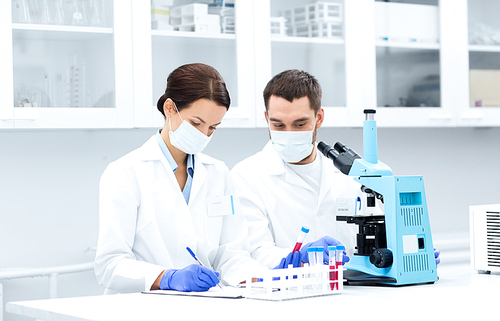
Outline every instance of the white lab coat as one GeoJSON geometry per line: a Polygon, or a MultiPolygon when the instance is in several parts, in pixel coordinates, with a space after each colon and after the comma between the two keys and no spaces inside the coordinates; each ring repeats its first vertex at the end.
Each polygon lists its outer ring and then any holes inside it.
{"type": "MultiPolygon", "coordinates": [[[[319,195],[277,155],[273,147],[271,141],[261,151],[236,164],[230,172],[237,189],[248,222],[252,256],[265,266],[271,268],[279,264],[281,258],[287,255],[293,247],[300,232],[301,226],[308,226],[310,230],[304,243],[312,242],[324,236],[331,236],[343,243],[349,256],[353,254],[355,243],[355,236],[357,229],[355,225],[336,221],[338,199],[351,199],[354,204],[358,195],[363,201],[367,198],[360,190],[361,185],[335,168],[333,162],[318,152],[316,157],[322,157],[321,178],[319,195]]],[[[366,202],[362,201],[362,205],[366,210],[366,202]]]]}
{"type": "Polygon", "coordinates": [[[179,269],[196,263],[185,248],[190,247],[204,265],[221,273],[221,278],[226,284],[235,285],[246,279],[249,273],[263,267],[249,256],[248,232],[244,215],[237,213],[233,215],[208,217],[207,202],[211,197],[236,194],[225,164],[201,153],[195,155],[194,174],[189,204],[187,205],[171,168],[153,135],[142,147],[109,164],[102,176],[100,183],[99,236],[95,264],[95,273],[99,283],[106,288],[106,293],[147,291],[163,270],[173,268],[179,269]]]}

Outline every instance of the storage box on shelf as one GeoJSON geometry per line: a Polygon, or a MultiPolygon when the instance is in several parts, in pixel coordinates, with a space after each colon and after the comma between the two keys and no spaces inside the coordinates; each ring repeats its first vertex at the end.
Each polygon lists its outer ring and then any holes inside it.
{"type": "Polygon", "coordinates": [[[270,18],[271,30],[271,35],[284,36],[286,36],[286,29],[287,31],[286,24],[286,19],[283,17],[272,17],[270,18]]]}
{"type": "Polygon", "coordinates": [[[500,87],[500,70],[492,70],[470,69],[470,107],[500,107],[500,94],[498,90],[500,87]]]}
{"type": "Polygon", "coordinates": [[[208,4],[194,3],[190,4],[171,8],[170,17],[171,24],[176,31],[189,31],[203,33],[221,33],[220,16],[218,15],[208,13],[208,4]]]}
{"type": "Polygon", "coordinates": [[[235,14],[234,3],[228,3],[225,0],[224,3],[213,3],[208,6],[208,13],[214,15],[220,16],[221,32],[225,34],[235,34],[235,14]]]}
{"type": "Polygon", "coordinates": [[[157,6],[152,6],[151,11],[151,28],[155,30],[173,30],[173,28],[170,24],[170,9],[169,7],[157,6]]]}

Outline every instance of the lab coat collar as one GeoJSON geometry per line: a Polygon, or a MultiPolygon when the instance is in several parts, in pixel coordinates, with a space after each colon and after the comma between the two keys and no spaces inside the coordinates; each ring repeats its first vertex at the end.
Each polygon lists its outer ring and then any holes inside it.
{"type": "Polygon", "coordinates": [[[269,141],[264,148],[265,153],[269,156],[268,166],[269,174],[279,176],[283,175],[286,182],[311,190],[313,189],[296,173],[288,166],[286,164],[276,152],[273,146],[271,141],[269,141]]]}
{"type": "MultiPolygon", "coordinates": [[[[169,167],[166,168],[171,168],[161,150],[156,140],[155,135],[153,135],[149,140],[145,142],[141,148],[142,149],[140,154],[143,161],[156,160],[160,160],[165,159],[166,163],[169,167]]],[[[213,158],[201,153],[194,154],[195,161],[195,167],[194,165],[195,170],[199,170],[196,166],[199,163],[201,167],[201,164],[213,164],[216,162],[213,158]]]]}
{"type": "MultiPolygon", "coordinates": [[[[309,189],[311,189],[309,185],[302,180],[292,169],[288,167],[275,151],[270,140],[263,149],[268,161],[268,165],[267,169],[271,175],[277,175],[275,176],[286,175],[285,180],[293,184],[309,189]]],[[[335,183],[335,173],[339,172],[333,165],[330,159],[327,158],[318,151],[316,157],[322,157],[322,169],[320,187],[320,192],[318,202],[318,207],[322,201],[335,183]]]]}
{"type": "MultiPolygon", "coordinates": [[[[201,153],[194,154],[194,168],[195,168],[191,190],[190,196],[190,200],[189,205],[193,203],[193,201],[200,190],[207,176],[207,170],[205,165],[213,164],[215,163],[215,159],[201,153]]],[[[140,154],[143,161],[157,160],[161,161],[166,170],[172,174],[173,176],[173,172],[171,167],[158,144],[158,143],[154,134],[141,148],[142,150],[140,154]]]]}
{"type": "Polygon", "coordinates": [[[341,172],[336,169],[333,165],[331,160],[327,158],[321,153],[318,150],[317,157],[322,157],[322,169],[320,188],[320,193],[318,201],[318,207],[326,195],[335,183],[335,173],[341,172]]]}
{"type": "Polygon", "coordinates": [[[157,142],[155,135],[153,135],[150,139],[143,144],[141,148],[141,152],[139,154],[141,158],[141,160],[145,161],[156,160],[160,160],[164,158],[170,168],[171,168],[163,154],[160,147],[157,142]]]}
{"type": "Polygon", "coordinates": [[[285,174],[286,170],[286,165],[276,152],[272,144],[272,143],[271,139],[265,146],[263,150],[263,151],[266,156],[268,164],[267,168],[268,172],[272,175],[280,175],[285,174]]]}

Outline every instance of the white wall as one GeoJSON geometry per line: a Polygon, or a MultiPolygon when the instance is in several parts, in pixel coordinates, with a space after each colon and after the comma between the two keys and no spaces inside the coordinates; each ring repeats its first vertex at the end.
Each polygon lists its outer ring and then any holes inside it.
{"type": "MultiPolygon", "coordinates": [[[[126,130],[49,130],[0,131],[0,269],[16,267],[44,267],[80,263],[92,261],[97,238],[98,218],[98,184],[100,175],[108,163],[139,146],[155,132],[151,129],[132,129],[126,130]]],[[[379,128],[379,158],[391,167],[396,175],[423,175],[435,245],[442,250],[443,263],[469,259],[454,244],[467,249],[468,225],[468,206],[475,204],[500,203],[500,171],[498,167],[500,156],[500,128],[461,128],[397,129],[379,128]]],[[[223,160],[230,168],[240,160],[260,150],[268,139],[267,129],[223,129],[218,130],[206,150],[207,154],[223,160]]],[[[4,303],[10,301],[48,298],[48,278],[35,278],[4,281],[4,303]]],[[[59,276],[59,296],[99,295],[103,290],[96,282],[92,272],[59,276]]],[[[321,128],[317,139],[332,143],[340,141],[362,154],[362,130],[358,128],[321,128]]],[[[22,318],[5,312],[5,320],[26,320],[22,318]]]]}

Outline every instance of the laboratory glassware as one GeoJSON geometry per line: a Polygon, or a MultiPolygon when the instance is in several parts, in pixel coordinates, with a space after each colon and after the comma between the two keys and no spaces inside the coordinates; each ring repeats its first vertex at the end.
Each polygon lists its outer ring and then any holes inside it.
{"type": "Polygon", "coordinates": [[[32,21],[31,22],[30,8],[28,0],[14,0],[12,3],[13,18],[13,22],[16,23],[31,23],[32,21]]]}

